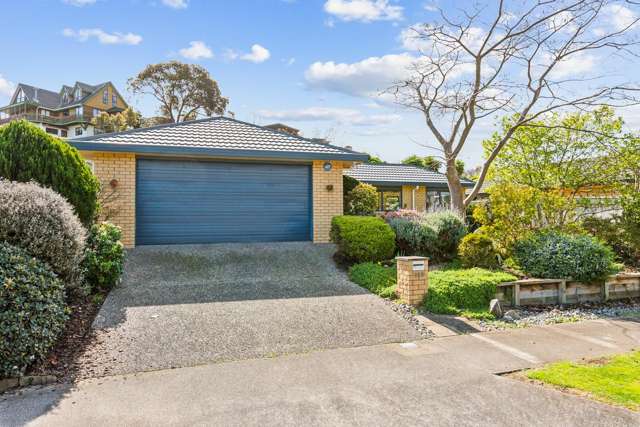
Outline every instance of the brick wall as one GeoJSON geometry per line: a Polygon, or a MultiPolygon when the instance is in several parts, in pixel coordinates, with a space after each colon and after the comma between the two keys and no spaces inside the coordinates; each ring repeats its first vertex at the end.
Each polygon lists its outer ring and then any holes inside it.
{"type": "Polygon", "coordinates": [[[343,214],[343,183],[342,178],[343,162],[339,162],[333,161],[331,171],[325,171],[323,167],[325,161],[314,161],[312,166],[313,198],[313,241],[316,243],[325,243],[330,241],[330,233],[331,221],[333,217],[343,214]],[[332,185],[333,189],[331,191],[327,189],[327,185],[332,185]]]}
{"type": "Polygon", "coordinates": [[[426,186],[419,186],[415,191],[415,206],[413,206],[413,190],[416,187],[412,185],[403,185],[402,188],[402,204],[404,209],[413,209],[421,212],[425,211],[426,205],[426,186]]]}
{"type": "Polygon", "coordinates": [[[126,247],[133,247],[135,243],[135,197],[136,165],[135,154],[129,153],[116,153],[81,151],[81,155],[86,159],[92,161],[94,166],[94,172],[101,184],[102,190],[102,201],[104,214],[110,215],[110,218],[104,218],[122,228],[123,242],[126,247]],[[110,182],[117,179],[117,186],[113,189],[110,182]],[[104,195],[111,195],[110,199],[105,202],[104,195]]]}

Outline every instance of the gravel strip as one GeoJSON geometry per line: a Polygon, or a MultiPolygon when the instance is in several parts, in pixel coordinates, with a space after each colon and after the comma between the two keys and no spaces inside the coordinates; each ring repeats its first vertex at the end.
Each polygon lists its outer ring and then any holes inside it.
{"type": "Polygon", "coordinates": [[[499,330],[572,322],[587,320],[618,318],[640,318],[640,300],[635,299],[605,303],[589,303],[567,306],[533,306],[507,310],[503,319],[488,321],[479,321],[480,326],[485,330],[499,330]]]}
{"type": "Polygon", "coordinates": [[[385,303],[395,312],[400,316],[419,332],[422,337],[426,339],[433,338],[435,337],[435,334],[416,318],[414,314],[415,309],[411,306],[403,303],[397,303],[388,299],[384,299],[385,303]]]}

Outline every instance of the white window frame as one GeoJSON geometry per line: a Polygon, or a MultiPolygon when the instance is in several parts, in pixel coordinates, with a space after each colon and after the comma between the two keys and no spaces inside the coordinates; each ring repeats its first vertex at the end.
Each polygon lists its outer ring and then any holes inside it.
{"type": "Polygon", "coordinates": [[[82,136],[83,134],[83,129],[79,126],[75,128],[74,135],[77,136],[82,136]]]}

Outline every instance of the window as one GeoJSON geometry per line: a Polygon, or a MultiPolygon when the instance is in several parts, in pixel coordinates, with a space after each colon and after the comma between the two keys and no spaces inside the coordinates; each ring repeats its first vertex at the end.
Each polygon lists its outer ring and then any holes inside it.
{"type": "Polygon", "coordinates": [[[441,208],[448,208],[450,205],[451,197],[449,191],[427,191],[427,204],[426,209],[432,211],[441,208]]]}
{"type": "Polygon", "coordinates": [[[47,133],[58,136],[58,129],[52,128],[47,128],[49,127],[45,128],[46,133],[47,133]]]}
{"type": "Polygon", "coordinates": [[[40,110],[40,115],[45,117],[49,117],[50,115],[50,111],[48,110],[40,110]]]}
{"type": "Polygon", "coordinates": [[[70,113],[69,114],[69,110],[64,110],[63,112],[63,116],[68,117],[70,113]]]}
{"type": "Polygon", "coordinates": [[[83,131],[81,127],[76,127],[75,130],[75,136],[81,136],[83,135],[83,131]]]}
{"type": "Polygon", "coordinates": [[[97,109],[98,108],[93,108],[92,112],[92,116],[95,117],[99,116],[101,114],[101,110],[97,109]]]}
{"type": "Polygon", "coordinates": [[[103,92],[103,104],[108,104],[108,100],[109,96],[108,89],[105,89],[103,92]]]}
{"type": "Polygon", "coordinates": [[[67,130],[61,130],[61,137],[65,138],[69,135],[68,134],[67,130]]]}
{"type": "Polygon", "coordinates": [[[117,104],[117,97],[114,93],[112,96],[112,105],[114,108],[117,104]]]}
{"type": "Polygon", "coordinates": [[[22,89],[21,88],[16,97],[16,101],[14,102],[18,103],[26,101],[26,97],[22,89]]]}
{"type": "Polygon", "coordinates": [[[75,99],[78,100],[82,98],[82,91],[80,87],[77,87],[75,91],[75,99]]]}
{"type": "Polygon", "coordinates": [[[394,191],[391,190],[387,191],[379,191],[380,205],[380,210],[385,211],[392,211],[397,210],[401,208],[401,191],[394,191]]]}
{"type": "Polygon", "coordinates": [[[82,106],[78,106],[77,108],[76,106],[74,112],[77,117],[78,115],[78,117],[83,115],[83,108],[82,106]]]}

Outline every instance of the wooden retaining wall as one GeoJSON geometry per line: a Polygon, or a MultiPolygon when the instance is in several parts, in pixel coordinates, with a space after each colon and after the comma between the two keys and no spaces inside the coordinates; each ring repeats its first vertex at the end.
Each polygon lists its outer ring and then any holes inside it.
{"type": "Polygon", "coordinates": [[[640,297],[640,273],[620,273],[609,277],[604,283],[587,283],[558,279],[527,279],[499,284],[496,295],[502,304],[511,306],[557,304],[572,304],[588,302],[598,302],[635,297],[640,297]]]}

